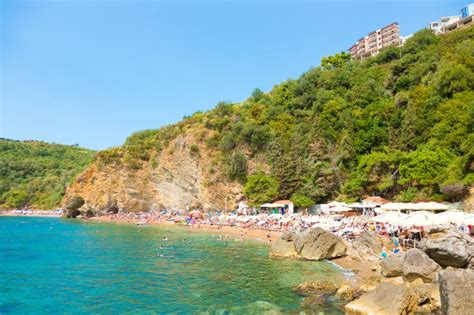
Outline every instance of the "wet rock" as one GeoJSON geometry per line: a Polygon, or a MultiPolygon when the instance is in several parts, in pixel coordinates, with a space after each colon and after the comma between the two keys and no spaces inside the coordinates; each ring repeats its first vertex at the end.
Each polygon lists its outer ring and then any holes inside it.
{"type": "Polygon", "coordinates": [[[386,277],[393,277],[402,276],[403,272],[403,266],[405,253],[397,253],[399,254],[394,254],[384,259],[380,262],[381,273],[386,277]]]}
{"type": "Polygon", "coordinates": [[[421,278],[425,282],[431,282],[437,279],[437,275],[439,270],[441,269],[440,266],[425,253],[422,250],[414,248],[416,249],[410,249],[405,255],[403,265],[403,279],[410,282],[416,280],[414,279],[421,278]]]}
{"type": "Polygon", "coordinates": [[[440,273],[439,286],[441,301],[441,307],[443,314],[452,315],[466,315],[473,314],[474,306],[474,271],[459,269],[448,267],[447,269],[440,273]]]}
{"type": "Polygon", "coordinates": [[[381,276],[377,275],[373,275],[368,278],[364,279],[360,284],[359,287],[361,291],[366,292],[370,291],[376,288],[380,283],[382,279],[381,276]]]}
{"type": "Polygon", "coordinates": [[[456,230],[451,230],[435,238],[431,237],[424,240],[421,247],[426,254],[440,265],[447,268],[449,266],[459,268],[466,267],[469,263],[471,258],[470,251],[474,251],[474,240],[470,237],[456,230]]]}
{"type": "Polygon", "coordinates": [[[283,233],[272,245],[271,249],[270,254],[273,257],[297,257],[299,256],[292,239],[292,234],[287,232],[288,233],[283,233]]]}
{"type": "Polygon", "coordinates": [[[302,233],[295,234],[294,242],[296,250],[302,258],[309,260],[320,260],[340,257],[345,255],[347,250],[347,246],[341,238],[320,228],[316,228],[314,229],[310,229],[302,233]]]}
{"type": "Polygon", "coordinates": [[[382,240],[377,234],[365,231],[352,242],[350,253],[351,258],[355,260],[362,261],[376,261],[380,255],[383,245],[382,240]]]}
{"type": "Polygon", "coordinates": [[[336,293],[336,297],[342,300],[347,301],[351,301],[359,297],[362,293],[362,291],[358,288],[345,284],[340,286],[336,293]]]}
{"type": "Polygon", "coordinates": [[[307,281],[303,283],[293,287],[293,291],[297,293],[298,294],[305,296],[313,295],[332,294],[336,293],[337,289],[337,287],[333,282],[327,281],[307,281]]]}

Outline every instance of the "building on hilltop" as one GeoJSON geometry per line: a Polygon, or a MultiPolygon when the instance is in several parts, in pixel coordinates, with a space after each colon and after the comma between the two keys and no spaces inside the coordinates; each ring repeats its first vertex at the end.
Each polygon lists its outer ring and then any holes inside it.
{"type": "Polygon", "coordinates": [[[468,4],[468,5],[461,9],[461,18],[463,19],[470,16],[474,15],[474,3],[473,3],[468,4]]]}
{"type": "Polygon", "coordinates": [[[349,49],[349,53],[351,54],[352,58],[360,60],[369,57],[374,56],[384,49],[389,46],[396,45],[400,45],[401,42],[400,37],[400,32],[399,25],[396,21],[380,29],[378,29],[368,34],[364,37],[360,39],[349,49]]]}
{"type": "Polygon", "coordinates": [[[461,15],[443,17],[438,21],[431,22],[429,25],[429,29],[433,30],[436,34],[440,34],[450,32],[459,28],[467,26],[473,24],[474,12],[474,3],[472,3],[467,5],[460,10],[461,15]]]}
{"type": "Polygon", "coordinates": [[[455,15],[457,16],[453,16],[441,17],[439,21],[434,21],[429,24],[429,29],[430,29],[436,33],[434,34],[440,34],[444,32],[443,28],[454,23],[458,22],[461,18],[462,17],[455,15]]]}

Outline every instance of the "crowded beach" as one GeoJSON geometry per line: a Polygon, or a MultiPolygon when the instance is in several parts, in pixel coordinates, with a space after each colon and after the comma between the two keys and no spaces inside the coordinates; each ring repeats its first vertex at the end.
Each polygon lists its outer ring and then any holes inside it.
{"type": "Polygon", "coordinates": [[[417,242],[422,239],[426,230],[434,227],[451,225],[463,232],[470,235],[474,234],[474,215],[453,208],[453,206],[434,202],[406,203],[393,203],[379,197],[368,197],[360,203],[354,204],[348,204],[337,202],[321,205],[315,210],[304,209],[300,212],[295,212],[292,204],[289,200],[263,204],[259,207],[249,207],[242,202],[235,211],[228,213],[195,210],[189,211],[175,211],[167,210],[138,213],[116,213],[96,218],[92,220],[133,223],[140,225],[164,224],[184,226],[199,229],[239,235],[243,237],[255,237],[271,241],[285,231],[299,231],[319,227],[336,235],[349,242],[357,237],[364,231],[374,231],[388,239],[399,239],[397,243],[404,247],[415,247],[417,242]]]}

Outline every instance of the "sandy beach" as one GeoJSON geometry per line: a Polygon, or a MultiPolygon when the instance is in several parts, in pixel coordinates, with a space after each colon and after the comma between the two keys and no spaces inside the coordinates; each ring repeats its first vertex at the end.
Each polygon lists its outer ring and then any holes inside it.
{"type": "MultiPolygon", "coordinates": [[[[245,239],[253,239],[270,243],[276,240],[282,234],[279,232],[270,232],[263,230],[257,230],[240,227],[223,226],[204,224],[196,224],[193,226],[189,225],[177,224],[171,221],[161,220],[163,221],[152,221],[148,222],[148,225],[159,226],[174,226],[188,229],[192,232],[206,232],[218,234],[232,238],[238,238],[242,237],[245,239]]],[[[88,221],[105,222],[118,223],[137,224],[136,220],[113,218],[104,216],[87,219],[88,221]]]]}

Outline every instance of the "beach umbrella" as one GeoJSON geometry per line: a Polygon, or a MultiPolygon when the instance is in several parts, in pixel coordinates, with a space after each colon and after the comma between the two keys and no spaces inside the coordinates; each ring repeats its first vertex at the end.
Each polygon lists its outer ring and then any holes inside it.
{"type": "Polygon", "coordinates": [[[461,211],[447,211],[435,215],[435,220],[437,224],[445,224],[450,223],[463,224],[463,222],[471,216],[473,216],[461,211]]]}
{"type": "Polygon", "coordinates": [[[418,212],[414,212],[406,217],[406,218],[402,220],[400,225],[407,226],[428,226],[437,224],[436,222],[435,215],[429,212],[425,211],[416,211],[418,212]]]}
{"type": "Polygon", "coordinates": [[[381,215],[379,215],[369,219],[370,220],[368,221],[385,223],[393,225],[400,225],[408,216],[408,215],[394,211],[392,211],[381,215]]]}
{"type": "Polygon", "coordinates": [[[463,224],[468,225],[474,225],[474,215],[471,215],[467,217],[463,220],[463,224]]]}

